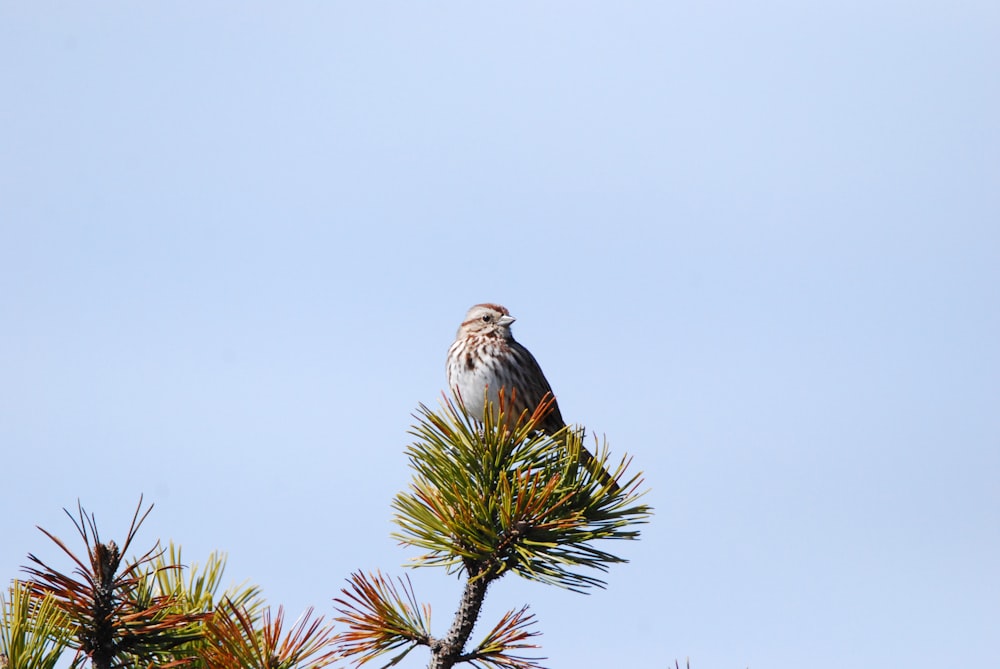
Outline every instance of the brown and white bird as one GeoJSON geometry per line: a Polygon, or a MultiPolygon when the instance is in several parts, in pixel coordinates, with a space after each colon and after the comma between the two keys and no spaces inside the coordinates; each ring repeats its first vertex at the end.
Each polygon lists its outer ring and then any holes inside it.
{"type": "MultiPolygon", "coordinates": [[[[498,406],[500,389],[503,388],[508,412],[517,417],[525,410],[531,413],[552,389],[534,356],[513,337],[510,327],[515,320],[504,306],[488,303],[474,305],[466,315],[448,352],[446,369],[449,388],[464,404],[466,411],[473,417],[483,417],[486,400],[498,406]],[[509,404],[513,396],[514,404],[509,404]]],[[[585,447],[580,447],[580,463],[616,493],[619,487],[585,447]]],[[[539,430],[550,437],[566,427],[554,397],[551,409],[539,425],[539,430]]]]}

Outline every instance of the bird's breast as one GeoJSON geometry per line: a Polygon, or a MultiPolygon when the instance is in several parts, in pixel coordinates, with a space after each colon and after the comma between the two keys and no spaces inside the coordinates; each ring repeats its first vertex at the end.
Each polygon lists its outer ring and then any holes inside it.
{"type": "Polygon", "coordinates": [[[479,347],[455,351],[449,356],[448,377],[450,388],[453,392],[457,391],[469,414],[475,417],[484,416],[484,399],[496,405],[499,400],[498,390],[504,385],[504,381],[498,371],[499,364],[504,353],[498,348],[490,343],[482,343],[479,347]]]}

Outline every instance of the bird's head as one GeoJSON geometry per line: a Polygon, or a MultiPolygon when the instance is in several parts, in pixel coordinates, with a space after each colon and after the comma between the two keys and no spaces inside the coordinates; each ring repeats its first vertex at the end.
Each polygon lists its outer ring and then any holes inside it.
{"type": "Polygon", "coordinates": [[[469,309],[458,331],[458,336],[469,335],[495,335],[507,339],[511,338],[510,326],[515,320],[504,306],[490,303],[476,305],[469,309]]]}

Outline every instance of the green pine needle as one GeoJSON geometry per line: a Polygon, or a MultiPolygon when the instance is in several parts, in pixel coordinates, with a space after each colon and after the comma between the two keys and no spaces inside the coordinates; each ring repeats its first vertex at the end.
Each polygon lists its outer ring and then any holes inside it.
{"type": "MultiPolygon", "coordinates": [[[[605,583],[585,570],[607,571],[610,565],[625,560],[593,545],[599,540],[639,538],[637,525],[648,521],[652,509],[638,502],[641,474],[633,475],[615,492],[578,462],[583,435],[569,428],[552,438],[535,430],[544,413],[524,414],[513,422],[489,405],[481,423],[447,400],[438,413],[422,405],[411,433],[416,439],[407,450],[415,475],[408,491],[398,494],[393,503],[399,531],[393,535],[402,543],[425,551],[412,561],[412,566],[443,566],[454,572],[466,569],[470,564],[489,565],[496,576],[510,570],[524,577],[578,591],[605,583]]],[[[629,461],[624,457],[617,468],[608,468],[607,444],[596,449],[595,459],[619,481],[624,480],[629,461]]]]}

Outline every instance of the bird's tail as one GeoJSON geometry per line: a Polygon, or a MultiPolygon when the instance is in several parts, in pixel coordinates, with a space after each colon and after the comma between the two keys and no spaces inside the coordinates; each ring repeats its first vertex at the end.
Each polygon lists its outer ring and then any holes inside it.
{"type": "MultiPolygon", "coordinates": [[[[579,443],[575,445],[578,449],[578,457],[580,465],[594,476],[613,494],[619,493],[621,489],[616,480],[601,463],[586,447],[582,442],[582,433],[579,443]]],[[[564,434],[565,435],[562,440],[564,447],[569,448],[568,437],[569,428],[564,434]]]]}

